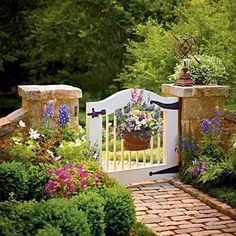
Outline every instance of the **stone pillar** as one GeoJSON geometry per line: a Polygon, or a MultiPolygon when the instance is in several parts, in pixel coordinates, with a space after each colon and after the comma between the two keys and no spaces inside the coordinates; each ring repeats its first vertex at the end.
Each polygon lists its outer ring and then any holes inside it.
{"type": "Polygon", "coordinates": [[[213,118],[216,106],[218,106],[222,117],[224,112],[225,96],[227,96],[229,91],[229,86],[210,85],[185,87],[175,86],[171,84],[162,84],[162,92],[167,96],[174,96],[180,98],[181,107],[180,114],[180,119],[181,135],[186,136],[191,136],[195,141],[200,142],[202,137],[200,130],[200,122],[202,119],[209,118],[209,119],[213,118]]]}
{"type": "Polygon", "coordinates": [[[67,104],[69,107],[70,119],[70,123],[72,127],[78,127],[79,122],[78,118],[79,106],[79,100],[82,96],[82,91],[78,88],[72,86],[64,85],[23,85],[18,87],[18,93],[22,98],[22,108],[27,111],[27,115],[25,119],[26,123],[30,126],[35,125],[42,125],[44,119],[43,115],[45,106],[49,100],[53,100],[55,105],[54,106],[54,115],[51,123],[50,124],[51,127],[57,127],[57,120],[59,113],[59,106],[67,104]]]}

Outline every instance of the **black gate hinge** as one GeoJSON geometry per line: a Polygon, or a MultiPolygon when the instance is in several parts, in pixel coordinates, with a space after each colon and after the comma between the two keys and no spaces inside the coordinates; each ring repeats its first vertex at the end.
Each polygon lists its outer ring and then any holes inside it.
{"type": "Polygon", "coordinates": [[[149,172],[149,174],[150,176],[158,174],[163,174],[178,173],[179,171],[179,166],[174,166],[172,167],[158,171],[154,172],[149,172]]]}
{"type": "Polygon", "coordinates": [[[87,113],[88,116],[92,116],[92,118],[98,117],[100,115],[105,115],[106,114],[106,110],[104,109],[103,109],[99,111],[95,111],[94,107],[93,109],[92,107],[92,112],[91,113],[87,113]]]}
{"type": "Polygon", "coordinates": [[[158,101],[151,100],[150,103],[153,104],[154,103],[163,108],[173,110],[178,110],[180,106],[179,107],[179,102],[172,103],[170,104],[162,103],[158,101]]]}

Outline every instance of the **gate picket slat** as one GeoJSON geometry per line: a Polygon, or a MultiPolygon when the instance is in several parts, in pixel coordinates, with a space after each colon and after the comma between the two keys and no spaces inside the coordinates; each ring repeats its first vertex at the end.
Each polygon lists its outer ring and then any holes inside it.
{"type": "Polygon", "coordinates": [[[114,116],[113,129],[114,134],[113,147],[113,152],[114,156],[113,154],[114,168],[114,172],[116,169],[116,142],[117,134],[116,136],[117,130],[117,122],[116,115],[114,112],[114,116]]]}
{"type": "Polygon", "coordinates": [[[128,151],[128,168],[131,169],[131,151],[128,151]]]}
{"type": "Polygon", "coordinates": [[[137,150],[136,152],[136,168],[138,168],[139,160],[139,154],[137,150]]]}
{"type": "Polygon", "coordinates": [[[143,153],[143,165],[145,168],[146,164],[146,150],[144,150],[143,153]]]}
{"type": "Polygon", "coordinates": [[[159,166],[160,162],[160,154],[161,156],[160,150],[161,152],[160,147],[161,142],[160,135],[158,132],[157,137],[157,163],[159,166]]]}
{"type": "Polygon", "coordinates": [[[121,168],[123,171],[124,167],[124,141],[125,140],[121,139],[121,168]]]}
{"type": "Polygon", "coordinates": [[[106,115],[106,168],[108,172],[109,169],[109,115],[106,115]]]}
{"type": "Polygon", "coordinates": [[[153,141],[154,137],[152,136],[151,135],[150,146],[150,164],[152,167],[153,163],[153,145],[154,147],[153,141]]]}

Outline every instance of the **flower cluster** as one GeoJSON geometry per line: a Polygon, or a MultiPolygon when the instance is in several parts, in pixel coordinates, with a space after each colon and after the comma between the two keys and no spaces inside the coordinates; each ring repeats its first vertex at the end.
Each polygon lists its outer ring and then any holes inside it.
{"type": "Polygon", "coordinates": [[[56,196],[60,197],[69,198],[75,195],[77,195],[82,191],[89,188],[98,188],[101,186],[102,182],[103,172],[101,171],[94,172],[88,171],[87,172],[85,164],[81,164],[75,165],[71,163],[69,163],[65,165],[55,170],[54,170],[50,168],[46,171],[51,177],[48,181],[48,183],[45,188],[45,192],[51,196],[52,197],[56,197],[56,196]]]}
{"type": "Polygon", "coordinates": [[[69,121],[70,117],[69,112],[69,106],[65,104],[66,105],[60,105],[59,108],[59,112],[58,123],[60,126],[61,127],[65,127],[65,126],[69,121]]]}
{"type": "Polygon", "coordinates": [[[188,168],[187,172],[188,170],[188,174],[189,173],[192,175],[197,176],[201,174],[206,171],[207,167],[207,165],[205,161],[204,160],[200,160],[194,159],[192,162],[192,166],[188,168]]]}
{"type": "Polygon", "coordinates": [[[211,142],[216,141],[218,142],[220,137],[222,123],[220,119],[220,114],[219,109],[217,106],[215,110],[214,118],[210,120],[209,119],[205,119],[200,122],[201,130],[202,134],[211,142]]]}
{"type": "Polygon", "coordinates": [[[153,104],[150,104],[150,99],[148,99],[148,102],[143,101],[143,89],[138,93],[138,89],[132,89],[131,92],[131,100],[124,109],[124,113],[123,114],[122,109],[118,109],[116,112],[118,127],[118,133],[122,138],[126,133],[130,133],[137,136],[141,139],[145,139],[149,137],[157,132],[162,132],[162,119],[160,115],[160,108],[153,104]]]}
{"type": "Polygon", "coordinates": [[[54,114],[54,102],[53,100],[49,100],[46,104],[44,108],[44,114],[43,112],[44,116],[44,124],[49,124],[50,119],[53,118],[54,114]]]}

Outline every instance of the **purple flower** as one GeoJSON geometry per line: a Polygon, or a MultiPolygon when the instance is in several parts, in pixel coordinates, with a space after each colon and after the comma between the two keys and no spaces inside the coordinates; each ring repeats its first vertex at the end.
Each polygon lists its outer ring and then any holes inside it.
{"type": "Polygon", "coordinates": [[[148,106],[147,108],[146,106],[146,111],[153,111],[154,110],[154,106],[148,106]]]}
{"type": "Polygon", "coordinates": [[[47,124],[50,118],[52,118],[54,114],[54,102],[50,100],[50,102],[49,100],[45,106],[44,113],[44,124],[47,124]]]}
{"type": "Polygon", "coordinates": [[[158,106],[158,110],[157,108],[156,112],[154,116],[154,119],[159,119],[160,117],[160,108],[158,106]]]}
{"type": "Polygon", "coordinates": [[[206,119],[202,121],[201,124],[202,133],[204,134],[208,134],[209,132],[209,121],[210,120],[206,119]]]}
{"type": "Polygon", "coordinates": [[[130,112],[131,108],[130,103],[130,101],[125,108],[125,112],[126,114],[130,112]]]}
{"type": "Polygon", "coordinates": [[[219,120],[220,116],[220,112],[219,112],[218,108],[216,108],[215,113],[215,119],[218,120],[219,120]]]}
{"type": "Polygon", "coordinates": [[[195,158],[192,162],[193,165],[196,165],[197,164],[197,160],[195,158]]]}
{"type": "Polygon", "coordinates": [[[118,118],[122,116],[122,109],[117,109],[115,113],[116,114],[116,118],[117,116],[118,118]]]}
{"type": "Polygon", "coordinates": [[[58,122],[60,126],[61,127],[65,127],[65,126],[69,121],[70,117],[69,112],[69,106],[65,104],[66,105],[60,105],[59,109],[59,113],[58,122]]]}

